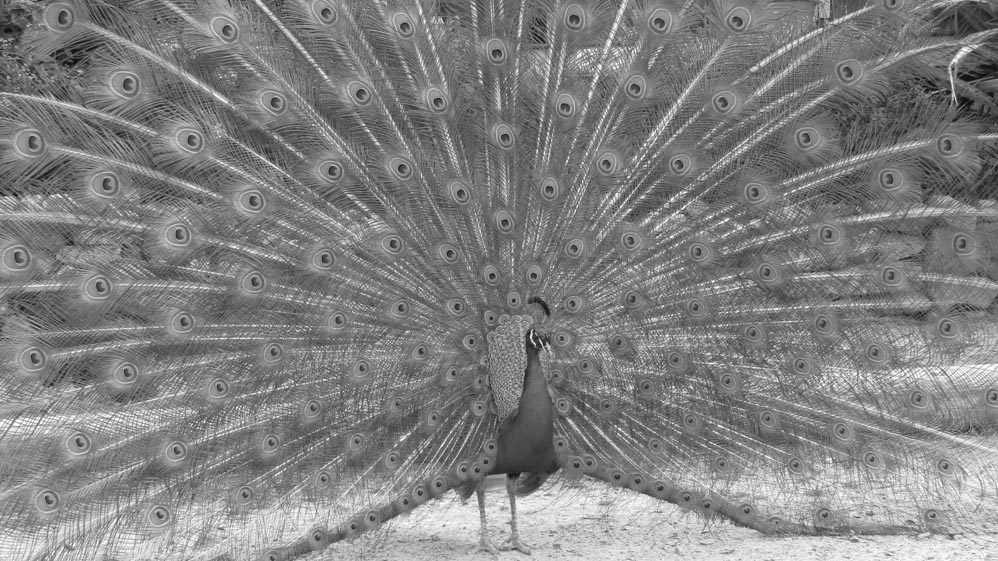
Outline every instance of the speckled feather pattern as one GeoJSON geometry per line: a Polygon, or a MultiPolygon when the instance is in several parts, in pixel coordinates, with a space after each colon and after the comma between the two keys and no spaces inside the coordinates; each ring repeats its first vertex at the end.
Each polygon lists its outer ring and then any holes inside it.
{"type": "Polygon", "coordinates": [[[524,315],[516,315],[509,317],[500,317],[498,327],[487,335],[488,351],[487,382],[494,400],[500,422],[505,419],[516,410],[524,385],[524,375],[527,364],[525,348],[525,336],[533,322],[532,316],[524,315]]]}

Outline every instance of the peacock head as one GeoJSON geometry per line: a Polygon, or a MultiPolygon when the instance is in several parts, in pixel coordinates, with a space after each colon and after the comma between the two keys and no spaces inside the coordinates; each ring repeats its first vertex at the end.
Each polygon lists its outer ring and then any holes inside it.
{"type": "Polygon", "coordinates": [[[534,328],[530,328],[526,334],[526,341],[528,346],[538,351],[549,348],[549,336],[543,334],[534,328]]]}
{"type": "Polygon", "coordinates": [[[551,315],[549,306],[543,299],[537,296],[533,296],[527,299],[528,305],[532,305],[531,315],[534,319],[533,325],[528,330],[526,334],[526,342],[529,347],[539,351],[546,351],[551,352],[551,334],[547,328],[547,320],[549,320],[551,315]]]}

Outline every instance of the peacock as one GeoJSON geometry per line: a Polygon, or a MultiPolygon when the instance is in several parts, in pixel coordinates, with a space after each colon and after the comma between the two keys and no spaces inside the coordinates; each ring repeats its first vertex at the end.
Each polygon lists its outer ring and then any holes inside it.
{"type": "Polygon", "coordinates": [[[693,515],[777,534],[984,533],[998,510],[998,109],[980,82],[995,62],[998,29],[946,35],[936,23],[957,0],[877,0],[819,21],[796,3],[755,0],[51,0],[19,41],[25,64],[62,71],[5,81],[0,108],[0,558],[62,561],[90,559],[293,560],[387,526],[436,498],[478,495],[482,550],[496,552],[485,518],[485,476],[505,476],[512,523],[508,547],[529,553],[530,531],[518,532],[515,499],[560,479],[589,478],[677,505],[693,515]]]}

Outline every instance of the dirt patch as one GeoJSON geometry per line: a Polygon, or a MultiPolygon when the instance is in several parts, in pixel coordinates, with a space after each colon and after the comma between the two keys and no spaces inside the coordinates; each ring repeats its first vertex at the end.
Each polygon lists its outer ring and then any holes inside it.
{"type": "MultiPolygon", "coordinates": [[[[914,536],[768,537],[750,529],[738,528],[724,522],[707,525],[670,504],[636,494],[590,485],[567,491],[563,487],[539,492],[517,501],[518,520],[523,541],[534,549],[531,557],[515,552],[503,552],[497,557],[473,550],[479,539],[478,505],[473,498],[463,505],[452,493],[420,508],[370,536],[361,537],[351,543],[335,543],[328,551],[309,559],[368,559],[380,561],[409,560],[522,560],[526,559],[624,561],[671,559],[686,561],[718,560],[725,561],[829,560],[966,561],[998,561],[998,535],[966,536],[919,535],[914,536]]],[[[489,535],[497,547],[509,536],[509,506],[501,485],[491,485],[486,497],[489,535]]]]}

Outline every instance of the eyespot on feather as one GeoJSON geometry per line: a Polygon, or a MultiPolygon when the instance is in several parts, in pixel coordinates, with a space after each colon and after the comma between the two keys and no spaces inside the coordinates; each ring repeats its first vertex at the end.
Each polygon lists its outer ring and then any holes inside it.
{"type": "Polygon", "coordinates": [[[554,106],[556,114],[563,120],[569,120],[575,118],[577,113],[578,102],[575,96],[568,92],[563,92],[558,94],[555,98],[554,106]]]}
{"type": "Polygon", "coordinates": [[[512,214],[508,211],[504,209],[495,212],[493,218],[496,229],[501,233],[506,235],[514,233],[515,228],[515,221],[512,214]]]}
{"type": "Polygon", "coordinates": [[[505,123],[497,123],[491,126],[490,136],[491,142],[496,146],[502,149],[507,150],[512,149],[516,143],[517,135],[513,128],[509,125],[505,123]]]}
{"type": "Polygon", "coordinates": [[[324,26],[330,26],[336,23],[339,19],[339,15],[334,5],[326,0],[314,0],[310,6],[310,10],[316,22],[324,26]]]}
{"type": "Polygon", "coordinates": [[[733,6],[724,16],[723,21],[726,28],[730,31],[736,33],[742,33],[750,29],[753,22],[753,15],[750,10],[743,6],[733,6]]]}
{"type": "Polygon", "coordinates": [[[46,154],[47,150],[47,144],[45,138],[39,130],[32,128],[24,128],[15,132],[12,137],[10,146],[16,154],[26,159],[36,159],[46,154]]]}
{"type": "Polygon", "coordinates": [[[34,271],[36,263],[33,253],[27,246],[14,240],[10,240],[5,242],[0,241],[0,277],[15,279],[25,278],[31,275],[34,271]]]}
{"type": "Polygon", "coordinates": [[[338,159],[325,159],[317,164],[314,168],[315,177],[323,182],[334,183],[342,180],[345,174],[343,166],[338,159]]]}
{"type": "Polygon", "coordinates": [[[401,237],[396,234],[387,234],[381,238],[381,247],[388,255],[400,255],[404,249],[404,243],[401,237]]]}
{"type": "Polygon", "coordinates": [[[646,28],[653,33],[659,35],[665,35],[669,33],[673,30],[675,19],[670,11],[664,8],[656,8],[649,13],[645,19],[646,28]]]}
{"type": "Polygon", "coordinates": [[[397,12],[391,15],[391,25],[396,34],[400,39],[407,40],[412,39],[415,34],[415,23],[412,17],[408,14],[404,12],[397,12]]]}
{"type": "Polygon", "coordinates": [[[59,493],[51,489],[43,489],[34,494],[32,505],[38,513],[44,516],[52,515],[58,512],[63,505],[63,501],[59,493]]]}
{"type": "Polygon", "coordinates": [[[501,276],[498,268],[491,264],[487,264],[481,269],[482,278],[489,286],[495,286],[499,283],[501,276]]]}
{"type": "Polygon", "coordinates": [[[846,59],[835,64],[834,71],[835,76],[839,83],[845,86],[851,86],[856,84],[863,80],[865,73],[864,65],[859,61],[855,59],[846,59]]]}
{"type": "Polygon", "coordinates": [[[595,162],[596,170],[600,175],[609,177],[617,174],[621,172],[623,167],[623,160],[621,154],[616,149],[610,148],[604,148],[597,153],[595,162]]]}
{"type": "Polygon", "coordinates": [[[621,87],[626,96],[633,101],[643,100],[649,93],[649,88],[648,79],[642,74],[632,74],[625,79],[621,87]]]}
{"type": "Polygon", "coordinates": [[[119,174],[109,170],[102,170],[91,173],[85,182],[90,194],[104,202],[108,202],[120,196],[124,189],[123,183],[119,174]]]}
{"type": "Polygon", "coordinates": [[[437,248],[437,254],[444,263],[451,265],[457,263],[460,257],[460,253],[456,246],[449,243],[442,243],[437,248]]]}
{"type": "Polygon", "coordinates": [[[365,82],[358,80],[353,80],[348,82],[345,88],[345,92],[348,100],[357,107],[365,107],[371,104],[373,97],[372,89],[370,85],[365,82]]]}
{"type": "Polygon", "coordinates": [[[501,66],[505,65],[509,57],[509,48],[506,41],[497,37],[493,37],[485,40],[482,45],[482,48],[486,61],[493,66],[501,66]]]}
{"type": "Polygon", "coordinates": [[[126,70],[118,70],[108,74],[105,83],[108,91],[119,98],[125,100],[129,100],[137,98],[142,90],[142,81],[139,75],[134,72],[126,70]]]}
{"type": "Polygon", "coordinates": [[[544,279],[544,269],[539,265],[535,264],[528,267],[525,273],[525,279],[528,284],[533,285],[541,284],[544,279]]]}
{"type": "Polygon", "coordinates": [[[586,28],[589,22],[589,16],[586,10],[579,4],[574,3],[566,5],[563,9],[562,23],[569,32],[581,32],[586,28]]]}
{"type": "Polygon", "coordinates": [[[222,401],[229,397],[230,393],[230,385],[224,378],[216,378],[208,382],[206,388],[208,399],[214,401],[222,401]]]}
{"type": "Polygon", "coordinates": [[[450,100],[443,90],[437,87],[430,87],[424,88],[421,98],[425,108],[435,115],[442,115],[448,112],[451,106],[450,100]]]}
{"type": "Polygon", "coordinates": [[[152,505],[146,512],[145,519],[149,526],[155,529],[161,529],[171,524],[173,517],[171,510],[167,507],[163,505],[152,505]]]}
{"type": "Polygon", "coordinates": [[[209,23],[209,28],[213,36],[223,43],[230,44],[236,42],[239,38],[240,32],[238,24],[230,18],[225,16],[214,16],[209,23]]]}
{"type": "Polygon", "coordinates": [[[69,3],[59,3],[48,5],[43,12],[42,21],[46,27],[52,31],[60,33],[65,33],[73,28],[77,20],[77,16],[73,7],[69,3]]]}
{"type": "Polygon", "coordinates": [[[555,176],[545,176],[538,184],[538,191],[542,199],[548,203],[553,202],[560,198],[562,191],[560,182],[555,176]]]}

